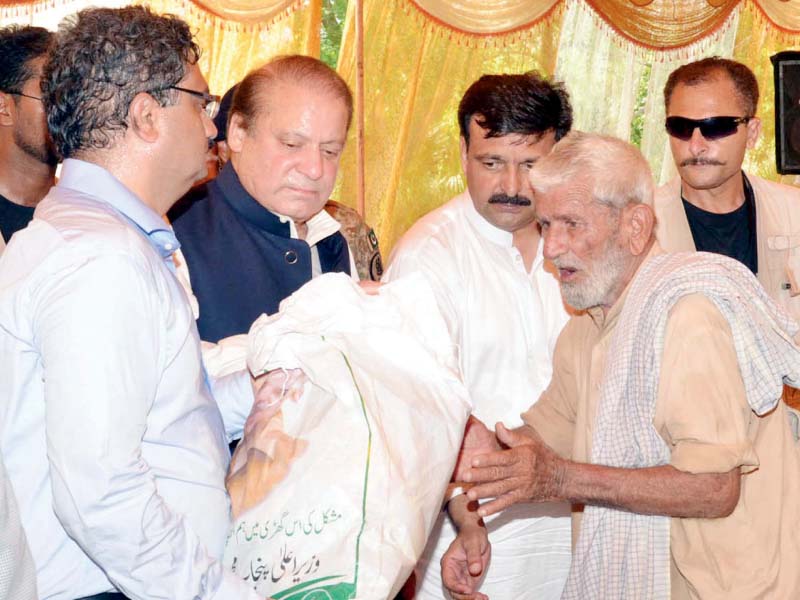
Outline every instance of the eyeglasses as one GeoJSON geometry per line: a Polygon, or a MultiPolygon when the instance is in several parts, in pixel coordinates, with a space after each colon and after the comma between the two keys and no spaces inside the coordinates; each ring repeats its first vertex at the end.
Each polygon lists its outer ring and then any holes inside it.
{"type": "Polygon", "coordinates": [[[41,101],[43,100],[41,99],[43,98],[19,92],[15,92],[11,91],[13,92],[5,92],[12,95],[16,95],[36,100],[41,101]]]}
{"type": "Polygon", "coordinates": [[[691,138],[695,129],[699,128],[702,136],[707,140],[716,140],[735,134],[739,125],[748,123],[753,117],[716,116],[703,119],[693,119],[677,116],[672,116],[666,118],[665,127],[670,136],[686,141],[691,138]]]}
{"type": "Polygon", "coordinates": [[[203,109],[211,120],[218,114],[221,99],[220,96],[172,85],[166,89],[172,89],[189,94],[202,99],[203,101],[203,109]]]}

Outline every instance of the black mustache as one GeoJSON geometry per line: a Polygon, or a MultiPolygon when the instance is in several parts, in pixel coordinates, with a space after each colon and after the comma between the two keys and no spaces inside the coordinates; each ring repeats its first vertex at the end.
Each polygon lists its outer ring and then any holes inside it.
{"type": "Polygon", "coordinates": [[[518,195],[514,196],[509,196],[505,194],[494,194],[489,198],[488,203],[491,204],[502,204],[522,206],[532,206],[532,201],[527,197],[518,195]]]}
{"type": "Polygon", "coordinates": [[[709,159],[701,157],[696,157],[687,159],[681,162],[680,166],[688,166],[692,165],[696,166],[703,165],[709,165],[722,166],[726,163],[712,159],[709,159]]]}

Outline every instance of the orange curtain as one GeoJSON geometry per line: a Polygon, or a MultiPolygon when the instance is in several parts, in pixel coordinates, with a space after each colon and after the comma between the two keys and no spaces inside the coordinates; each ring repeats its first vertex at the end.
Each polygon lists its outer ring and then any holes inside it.
{"type": "MultiPolygon", "coordinates": [[[[644,47],[656,49],[672,49],[689,45],[713,33],[720,28],[736,6],[740,4],[740,0],[585,0],[610,27],[623,37],[644,47]]],[[[529,27],[564,0],[409,0],[421,11],[439,23],[462,32],[481,35],[500,34],[529,27]]],[[[755,0],[761,12],[777,28],[790,33],[800,33],[800,9],[797,0],[755,0]]]]}
{"type": "MultiPolygon", "coordinates": [[[[763,92],[759,110],[764,126],[762,140],[748,156],[746,169],[775,179],[770,53],[800,45],[800,18],[797,0],[726,0],[457,0],[368,0],[364,2],[365,78],[365,219],[375,228],[385,254],[416,220],[464,188],[458,152],[457,104],[466,87],[483,73],[538,70],[565,83],[573,98],[576,128],[609,133],[639,144],[661,182],[675,174],[663,125],[663,85],[669,72],[679,65],[712,54],[733,57],[753,67],[763,92]]],[[[355,140],[351,138],[342,161],[336,199],[355,207],[357,192],[355,140]]],[[[352,9],[348,14],[338,71],[356,89],[355,41],[352,9]]]]}

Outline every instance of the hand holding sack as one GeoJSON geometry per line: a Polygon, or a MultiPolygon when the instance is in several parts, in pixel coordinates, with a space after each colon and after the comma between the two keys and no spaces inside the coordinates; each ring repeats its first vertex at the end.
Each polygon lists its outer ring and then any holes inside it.
{"type": "Polygon", "coordinates": [[[225,553],[225,565],[251,584],[258,593],[280,599],[383,599],[395,596],[421,555],[455,464],[471,404],[459,375],[453,346],[430,289],[422,278],[412,277],[382,286],[378,294],[369,296],[347,277],[331,273],[315,279],[282,303],[279,314],[258,319],[249,333],[248,365],[255,376],[270,371],[246,425],[244,438],[232,462],[228,483],[234,506],[234,522],[225,553]]]}

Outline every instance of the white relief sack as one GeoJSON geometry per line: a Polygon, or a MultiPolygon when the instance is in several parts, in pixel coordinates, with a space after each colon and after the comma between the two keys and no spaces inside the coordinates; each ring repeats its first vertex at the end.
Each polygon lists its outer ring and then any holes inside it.
{"type": "Polygon", "coordinates": [[[279,600],[381,600],[395,597],[419,558],[438,513],[455,464],[471,403],[458,373],[455,351],[429,286],[421,277],[410,277],[383,286],[377,296],[368,296],[345,275],[329,274],[314,279],[282,303],[279,314],[257,319],[249,334],[248,366],[254,374],[301,368],[308,379],[299,379],[295,371],[278,371],[279,402],[270,401],[254,407],[231,465],[228,481],[235,517],[224,555],[225,566],[250,583],[258,593],[279,600]]]}

